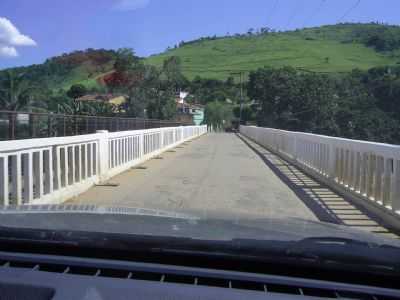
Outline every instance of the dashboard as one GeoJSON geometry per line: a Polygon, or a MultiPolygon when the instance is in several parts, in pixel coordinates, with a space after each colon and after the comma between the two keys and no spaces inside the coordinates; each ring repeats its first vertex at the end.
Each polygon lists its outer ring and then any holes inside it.
{"type": "Polygon", "coordinates": [[[0,299],[28,299],[33,300],[82,299],[86,300],[111,299],[115,300],[124,299],[155,299],[159,300],[186,299],[210,300],[261,299],[303,299],[316,297],[326,299],[369,299],[373,300],[400,299],[400,294],[398,290],[293,277],[247,273],[218,270],[126,261],[83,258],[49,255],[0,252],[0,299]]]}

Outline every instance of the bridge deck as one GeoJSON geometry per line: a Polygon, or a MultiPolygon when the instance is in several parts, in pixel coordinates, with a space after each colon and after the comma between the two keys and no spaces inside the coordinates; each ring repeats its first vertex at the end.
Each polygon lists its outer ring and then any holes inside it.
{"type": "Polygon", "coordinates": [[[245,215],[249,217],[295,217],[339,223],[388,235],[393,235],[366,213],[335,193],[327,187],[316,182],[299,170],[263,148],[248,140],[234,134],[214,133],[186,143],[147,162],[140,168],[130,170],[113,178],[110,182],[120,184],[116,187],[104,186],[97,186],[68,202],[76,204],[88,204],[142,207],[190,213],[203,216],[245,215]]]}

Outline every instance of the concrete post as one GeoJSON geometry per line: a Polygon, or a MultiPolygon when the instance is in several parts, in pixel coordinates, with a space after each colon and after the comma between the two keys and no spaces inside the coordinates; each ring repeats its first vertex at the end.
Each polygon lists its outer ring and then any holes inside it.
{"type": "Polygon", "coordinates": [[[161,149],[165,146],[163,145],[164,143],[164,134],[165,130],[162,128],[160,128],[160,143],[159,147],[160,145],[159,149],[161,149]]]}
{"type": "Polygon", "coordinates": [[[142,158],[144,155],[144,132],[142,131],[139,137],[139,158],[142,158]]]}
{"type": "MultiPolygon", "coordinates": [[[[109,140],[109,136],[108,138],[109,132],[106,130],[99,130],[95,132],[100,135],[99,136],[99,142],[98,157],[97,161],[98,161],[99,170],[98,172],[100,181],[104,181],[108,179],[109,163],[109,144],[108,146],[109,140]]],[[[92,160],[93,162],[93,157],[92,160]]]]}
{"type": "Polygon", "coordinates": [[[329,177],[333,180],[335,180],[336,176],[336,151],[335,147],[333,143],[329,144],[328,164],[329,172],[328,171],[329,177]]]}

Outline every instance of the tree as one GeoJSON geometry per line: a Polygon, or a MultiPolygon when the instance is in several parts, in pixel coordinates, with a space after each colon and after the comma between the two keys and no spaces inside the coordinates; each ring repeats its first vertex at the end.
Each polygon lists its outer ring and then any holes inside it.
{"type": "Polygon", "coordinates": [[[334,91],[333,82],[326,76],[322,75],[301,73],[292,68],[287,67],[279,69],[265,68],[251,73],[249,78],[248,87],[247,86],[249,98],[259,101],[261,105],[261,110],[258,115],[258,121],[260,125],[265,126],[291,130],[306,131],[313,131],[328,132],[332,125],[332,113],[335,109],[334,96],[334,91]]]}
{"type": "MultiPolygon", "coordinates": [[[[249,106],[250,105],[246,105],[242,107],[242,121],[245,125],[247,121],[254,121],[256,118],[256,112],[253,107],[249,106]]],[[[235,106],[233,110],[234,115],[238,120],[240,117],[240,106],[235,106]]]]}
{"type": "Polygon", "coordinates": [[[204,123],[212,127],[217,130],[220,130],[231,126],[233,117],[232,108],[231,106],[217,101],[211,102],[206,105],[205,110],[205,116],[204,123]]]}
{"type": "Polygon", "coordinates": [[[15,111],[26,109],[31,109],[34,105],[39,103],[35,97],[37,90],[29,81],[24,78],[24,74],[18,74],[10,70],[6,70],[0,78],[0,108],[4,110],[15,111]]]}
{"type": "Polygon", "coordinates": [[[69,90],[67,91],[66,95],[72,99],[72,101],[68,101],[71,103],[65,103],[64,108],[65,110],[69,110],[71,114],[80,114],[84,111],[82,102],[77,101],[77,99],[85,95],[86,95],[87,91],[86,87],[84,85],[80,84],[76,84],[71,86],[69,90]]]}
{"type": "MultiPolygon", "coordinates": [[[[0,109],[8,110],[13,112],[27,109],[29,111],[33,109],[33,107],[39,108],[43,106],[43,102],[38,100],[36,97],[38,92],[30,82],[24,78],[24,74],[22,73],[18,74],[10,70],[6,70],[0,78],[0,109]]],[[[12,124],[15,124],[15,114],[8,114],[8,135],[12,140],[15,136],[15,126],[12,124]]]]}
{"type": "Polygon", "coordinates": [[[147,110],[149,118],[162,119],[171,119],[175,116],[176,112],[176,103],[174,97],[174,92],[170,89],[168,90],[152,90],[153,94],[149,103],[147,106],[147,110]]]}
{"type": "Polygon", "coordinates": [[[135,67],[140,61],[139,57],[136,56],[135,53],[132,49],[128,48],[122,48],[117,51],[117,55],[116,60],[114,64],[114,68],[116,72],[120,72],[118,73],[124,72],[135,67]]]}
{"type": "Polygon", "coordinates": [[[171,56],[164,60],[163,67],[162,71],[165,76],[167,84],[174,89],[174,91],[178,92],[179,90],[184,88],[187,84],[187,80],[184,76],[182,72],[182,65],[181,60],[179,57],[175,56],[171,56]]]}
{"type": "Polygon", "coordinates": [[[390,143],[400,143],[400,119],[399,115],[400,81],[400,68],[375,68],[366,72],[355,70],[349,74],[338,76],[329,76],[321,74],[300,72],[292,68],[283,68],[279,69],[263,68],[251,73],[247,89],[249,97],[260,103],[261,110],[258,112],[257,121],[260,126],[264,126],[290,130],[316,133],[344,137],[354,139],[360,139],[390,143]]]}
{"type": "Polygon", "coordinates": [[[189,84],[188,90],[194,97],[199,103],[206,104],[212,102],[216,100],[225,102],[228,99],[236,103],[240,101],[240,86],[234,83],[233,76],[224,81],[213,79],[208,79],[197,77],[196,76],[189,84]]]}
{"type": "Polygon", "coordinates": [[[80,84],[75,84],[70,87],[70,88],[67,92],[67,96],[75,100],[85,95],[86,95],[87,91],[86,87],[84,85],[80,84]]]}

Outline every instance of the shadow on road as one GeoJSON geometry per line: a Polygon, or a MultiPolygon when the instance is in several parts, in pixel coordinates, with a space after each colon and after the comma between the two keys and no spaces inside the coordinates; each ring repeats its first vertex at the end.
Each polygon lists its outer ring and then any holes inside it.
{"type": "Polygon", "coordinates": [[[308,194],[303,188],[299,187],[296,183],[298,182],[302,182],[310,187],[320,187],[320,185],[313,181],[303,181],[306,179],[298,176],[300,175],[295,173],[290,165],[284,161],[280,159],[275,155],[265,149],[260,147],[256,147],[246,139],[239,134],[237,135],[250,149],[256,153],[269,168],[273,171],[275,175],[291,189],[296,195],[314,214],[320,221],[328,222],[338,224],[343,224],[329,209],[330,208],[323,207],[308,194]],[[290,173],[283,173],[281,169],[279,169],[283,167],[287,168],[290,173]]]}
{"type": "Polygon", "coordinates": [[[261,146],[239,134],[236,134],[249,148],[256,153],[269,168],[273,171],[275,175],[287,185],[297,196],[314,214],[320,221],[334,223],[365,230],[376,233],[382,234],[388,237],[392,237],[399,238],[391,232],[396,232],[392,228],[381,219],[340,195],[336,193],[327,186],[318,182],[307,175],[297,168],[261,146]]]}

